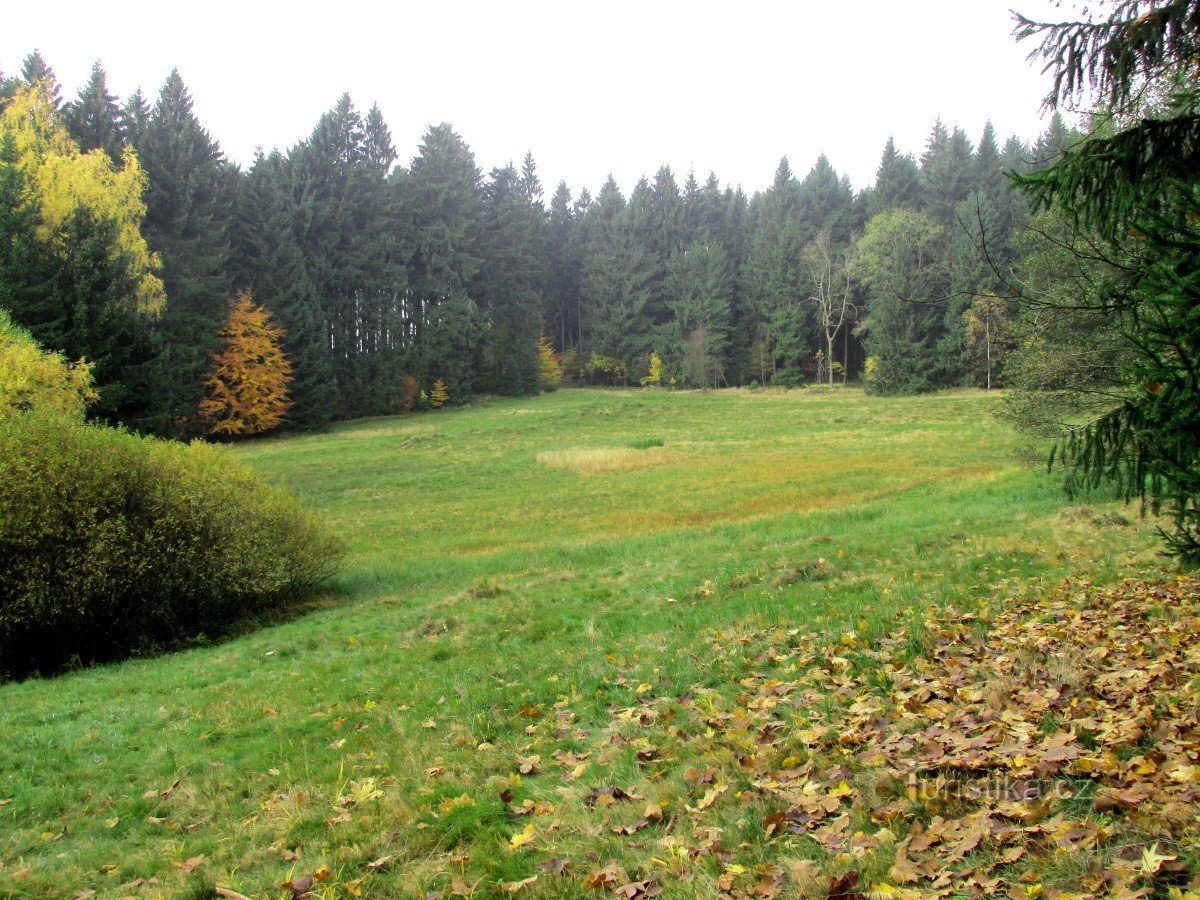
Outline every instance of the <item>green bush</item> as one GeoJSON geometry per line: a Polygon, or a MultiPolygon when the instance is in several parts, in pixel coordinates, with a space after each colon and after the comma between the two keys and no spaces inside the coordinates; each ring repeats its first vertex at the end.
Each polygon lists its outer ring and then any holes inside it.
{"type": "Polygon", "coordinates": [[[186,445],[33,413],[0,420],[0,661],[0,676],[11,677],[117,658],[198,637],[218,635],[239,620],[300,597],[334,575],[342,553],[337,539],[313,516],[287,495],[263,485],[256,476],[222,449],[198,443],[186,445]]]}

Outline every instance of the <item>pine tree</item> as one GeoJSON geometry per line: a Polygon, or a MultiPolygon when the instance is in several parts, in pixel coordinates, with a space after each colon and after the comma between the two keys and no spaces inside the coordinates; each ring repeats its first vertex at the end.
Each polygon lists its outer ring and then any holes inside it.
{"type": "Polygon", "coordinates": [[[275,430],[283,424],[291,404],[289,393],[291,366],[281,347],[283,329],[274,324],[269,313],[255,305],[248,291],[239,292],[231,305],[227,322],[219,334],[221,347],[212,357],[212,369],[205,379],[207,394],[200,404],[200,412],[210,424],[209,434],[227,437],[253,436],[275,430]]]}
{"type": "Polygon", "coordinates": [[[147,174],[145,234],[149,243],[162,259],[164,284],[170,300],[163,320],[169,378],[162,388],[169,394],[169,411],[175,429],[183,435],[199,433],[203,426],[194,415],[204,391],[203,379],[231,291],[229,272],[229,229],[232,216],[232,188],[230,172],[220,148],[196,118],[191,97],[177,70],[170,72],[143,132],[134,138],[134,146],[147,174]]]}
{"type": "Polygon", "coordinates": [[[89,79],[81,90],[77,99],[64,108],[64,120],[73,137],[83,151],[103,149],[115,164],[120,163],[125,143],[123,134],[122,113],[116,97],[108,92],[106,73],[98,60],[93,65],[89,79]]]}

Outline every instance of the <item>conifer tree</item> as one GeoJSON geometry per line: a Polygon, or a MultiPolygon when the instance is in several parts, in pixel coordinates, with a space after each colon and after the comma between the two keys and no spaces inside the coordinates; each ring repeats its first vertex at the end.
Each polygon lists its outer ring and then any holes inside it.
{"type": "Polygon", "coordinates": [[[211,372],[205,377],[206,395],[200,405],[200,412],[209,423],[209,434],[226,437],[252,436],[275,430],[282,425],[291,406],[289,387],[291,380],[291,366],[281,347],[283,329],[273,323],[269,313],[255,304],[248,291],[238,293],[231,305],[227,322],[219,333],[220,349],[213,354],[211,372]]]}
{"type": "Polygon", "coordinates": [[[103,149],[115,164],[119,164],[125,144],[122,123],[122,113],[116,97],[108,92],[106,72],[97,60],[93,65],[89,78],[81,90],[76,100],[66,105],[64,112],[64,119],[73,137],[83,151],[103,149]]]}
{"type": "Polygon", "coordinates": [[[876,175],[876,179],[868,201],[868,213],[871,217],[897,207],[913,209],[919,208],[921,197],[920,172],[916,162],[911,156],[897,151],[893,137],[889,136],[876,175]]]}
{"type": "MultiPolygon", "coordinates": [[[[619,363],[608,375],[625,384],[631,373],[636,373],[652,347],[652,319],[650,308],[658,263],[650,259],[645,244],[637,238],[638,231],[630,220],[632,214],[611,174],[585,215],[582,234],[584,250],[583,278],[581,288],[585,323],[583,330],[585,351],[619,363]]],[[[642,190],[648,194],[648,183],[642,190]]]]}
{"type": "Polygon", "coordinates": [[[127,100],[120,112],[123,135],[126,145],[136,147],[141,146],[150,120],[151,106],[139,86],[127,100]]]}
{"type": "Polygon", "coordinates": [[[551,200],[548,220],[547,243],[547,265],[544,295],[545,303],[543,317],[560,351],[580,344],[580,274],[581,260],[579,252],[578,220],[566,182],[560,182],[551,200]]]}
{"type": "Polygon", "coordinates": [[[21,74],[22,79],[27,86],[31,87],[44,86],[49,100],[54,109],[58,110],[61,105],[61,86],[54,71],[42,55],[39,50],[35,49],[24,58],[21,74]]]}
{"type": "Polygon", "coordinates": [[[258,154],[242,181],[234,230],[234,265],[237,283],[246,287],[284,329],[283,348],[293,368],[292,405],[288,418],[289,425],[303,429],[320,429],[329,423],[337,405],[337,392],[325,326],[319,304],[297,236],[302,211],[295,198],[300,189],[295,184],[294,164],[277,151],[267,155],[258,154]]]}
{"type": "Polygon", "coordinates": [[[476,372],[475,355],[482,324],[481,314],[472,289],[481,264],[480,247],[483,207],[480,173],[471,150],[449,124],[442,124],[428,128],[402,188],[402,197],[412,229],[409,256],[418,354],[425,377],[442,380],[450,396],[463,401],[471,395],[476,372]]]}
{"type": "Polygon", "coordinates": [[[163,321],[169,377],[165,384],[173,427],[182,435],[199,433],[204,426],[194,415],[204,390],[203,379],[231,291],[229,231],[232,215],[232,186],[228,167],[220,148],[196,118],[191,97],[177,70],[173,70],[166,80],[143,132],[134,138],[134,146],[147,175],[145,234],[150,246],[161,256],[166,293],[170,298],[163,321]]]}
{"type": "Polygon", "coordinates": [[[747,259],[747,288],[756,311],[761,338],[784,373],[783,378],[790,381],[799,380],[809,354],[810,338],[814,333],[809,305],[804,302],[801,256],[808,227],[800,218],[800,189],[785,157],[777,169],[773,185],[760,198],[747,259]]]}
{"type": "Polygon", "coordinates": [[[532,199],[525,179],[511,166],[493,170],[484,191],[485,223],[480,235],[482,263],[477,277],[478,293],[489,324],[485,352],[487,367],[484,380],[489,389],[500,394],[529,394],[538,391],[538,343],[541,328],[542,238],[542,207],[532,199]]]}
{"type": "Polygon", "coordinates": [[[874,361],[872,386],[882,393],[912,393],[937,387],[938,341],[941,335],[942,314],[940,306],[934,302],[942,239],[939,227],[930,217],[922,213],[898,208],[872,218],[858,245],[863,280],[868,288],[867,315],[861,326],[865,333],[866,350],[874,361]]]}

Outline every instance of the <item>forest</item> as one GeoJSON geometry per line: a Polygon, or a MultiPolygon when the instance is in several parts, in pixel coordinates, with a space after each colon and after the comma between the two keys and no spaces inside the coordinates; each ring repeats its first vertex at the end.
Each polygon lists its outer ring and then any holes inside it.
{"type": "MultiPolygon", "coordinates": [[[[477,394],[523,395],[545,388],[538,347],[571,383],[700,387],[828,382],[867,377],[880,392],[909,393],[956,386],[1001,384],[1016,309],[1010,282],[1017,267],[1038,252],[1020,243],[1030,208],[1008,179],[1051,158],[1072,136],[1058,116],[1032,147],[1014,135],[1001,143],[990,124],[974,139],[959,128],[935,121],[918,159],[886,140],[874,184],[859,191],[822,155],[803,176],[783,157],[769,188],[749,196],[714,173],[677,175],[664,165],[625,194],[611,177],[593,193],[587,186],[542,186],[533,154],[484,174],[464,139],[448,124],[431,125],[406,165],[377,106],[364,112],[343,95],[297,147],[260,153],[245,170],[232,163],[196,116],[184,79],[173,70],[153,101],[139,92],[122,103],[111,94],[100,62],[74,98],[65,98],[50,65],[35,50],[3,87],[3,96],[36,106],[84,156],[102,150],[115,179],[136,163],[142,184],[144,248],[122,261],[119,238],[98,221],[75,220],[52,248],[27,222],[0,274],[8,292],[4,307],[46,347],[94,362],[97,419],[184,438],[212,432],[215,422],[203,413],[207,377],[236,293],[245,292],[274,318],[290,368],[288,428],[313,430],[338,419],[408,411],[440,381],[445,400],[461,404],[477,394]],[[29,261],[56,268],[63,255],[79,260],[106,254],[111,263],[87,285],[41,276],[29,261]],[[139,267],[160,280],[167,302],[161,312],[125,302],[139,267]]],[[[31,186],[18,138],[1,161],[9,216],[31,186]]]]}

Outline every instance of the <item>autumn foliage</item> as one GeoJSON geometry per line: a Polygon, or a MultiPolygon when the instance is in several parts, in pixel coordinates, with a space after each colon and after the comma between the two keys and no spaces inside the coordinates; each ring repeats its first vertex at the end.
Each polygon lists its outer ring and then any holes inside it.
{"type": "Polygon", "coordinates": [[[254,304],[249,291],[241,291],[233,301],[228,322],[219,335],[223,346],[213,357],[213,369],[206,379],[208,395],[201,403],[200,411],[211,420],[210,435],[243,436],[260,434],[276,429],[282,424],[291,405],[289,388],[293,368],[280,347],[284,329],[274,324],[269,313],[254,304]]]}
{"type": "Polygon", "coordinates": [[[561,363],[548,338],[543,335],[539,340],[537,346],[539,361],[538,367],[539,375],[539,385],[542,391],[551,391],[557,388],[562,378],[562,368],[561,363]]]}
{"type": "Polygon", "coordinates": [[[429,405],[433,408],[441,408],[449,399],[449,393],[443,381],[439,378],[433,385],[429,397],[429,405]]]}

